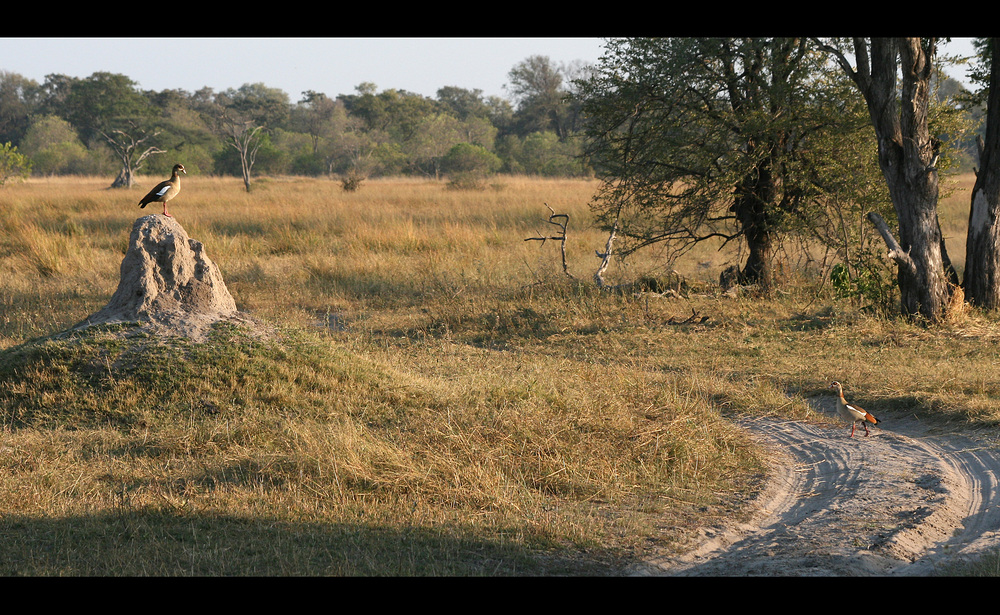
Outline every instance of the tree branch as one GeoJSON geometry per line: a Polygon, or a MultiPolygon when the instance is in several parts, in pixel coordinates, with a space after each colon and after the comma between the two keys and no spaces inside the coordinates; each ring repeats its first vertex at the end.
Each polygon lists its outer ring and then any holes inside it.
{"type": "Polygon", "coordinates": [[[897,264],[911,275],[916,275],[916,265],[908,252],[904,252],[894,237],[883,218],[876,212],[869,212],[866,217],[877,229],[889,249],[889,257],[893,259],[897,264]]]}
{"type": "Polygon", "coordinates": [[[561,245],[562,268],[565,274],[572,279],[576,279],[568,270],[566,255],[566,248],[567,230],[569,219],[568,214],[556,214],[552,208],[546,204],[545,205],[549,210],[551,214],[547,222],[558,227],[560,231],[558,235],[549,237],[543,236],[526,238],[525,241],[540,241],[543,243],[549,239],[560,241],[561,245]]]}

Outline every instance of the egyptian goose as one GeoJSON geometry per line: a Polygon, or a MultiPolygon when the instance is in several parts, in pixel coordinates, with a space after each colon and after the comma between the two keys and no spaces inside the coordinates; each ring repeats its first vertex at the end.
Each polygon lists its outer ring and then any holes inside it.
{"type": "Polygon", "coordinates": [[[844,397],[841,383],[835,381],[831,383],[830,388],[835,388],[838,392],[837,409],[839,414],[843,419],[852,423],[851,437],[853,437],[856,426],[860,422],[865,429],[865,435],[869,436],[869,431],[867,427],[867,422],[874,424],[879,423],[875,417],[859,406],[847,403],[844,397]]]}
{"type": "Polygon", "coordinates": [[[178,172],[187,173],[182,164],[175,164],[173,168],[171,178],[156,185],[148,194],[143,197],[139,203],[139,207],[143,208],[148,204],[154,202],[161,202],[163,205],[163,216],[172,217],[167,211],[167,202],[178,195],[181,188],[178,172]]]}

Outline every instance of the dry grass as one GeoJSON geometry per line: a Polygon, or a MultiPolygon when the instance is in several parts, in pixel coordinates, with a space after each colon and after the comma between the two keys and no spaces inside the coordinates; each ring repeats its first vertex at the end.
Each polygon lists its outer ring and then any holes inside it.
{"type": "MultiPolygon", "coordinates": [[[[712,516],[736,514],[763,471],[757,452],[728,419],[742,412],[820,419],[808,402],[839,378],[866,407],[902,407],[938,419],[993,424],[1000,418],[1000,384],[992,376],[1000,331],[994,318],[971,312],[939,329],[877,319],[804,283],[773,299],[726,298],[707,282],[732,255],[704,251],[672,266],[689,278],[682,298],[597,293],[589,280],[605,237],[588,226],[592,181],[507,178],[489,191],[450,191],[444,183],[404,180],[368,181],[359,192],[343,192],[336,182],[280,178],[260,181],[249,195],[236,180],[191,177],[172,212],[219,266],[240,307],[279,326],[276,338],[264,341],[224,328],[210,344],[124,343],[112,332],[69,339],[49,339],[101,307],[113,292],[139,192],[106,191],[104,180],[35,180],[0,190],[0,383],[4,430],[0,433],[1,573],[10,574],[502,575],[608,573],[649,547],[675,547],[712,516]],[[569,267],[579,280],[563,277],[556,245],[523,240],[547,232],[545,203],[570,216],[569,267]],[[697,324],[676,324],[694,312],[707,319],[697,324]]],[[[660,262],[636,260],[617,279],[668,271],[660,262]]]]}

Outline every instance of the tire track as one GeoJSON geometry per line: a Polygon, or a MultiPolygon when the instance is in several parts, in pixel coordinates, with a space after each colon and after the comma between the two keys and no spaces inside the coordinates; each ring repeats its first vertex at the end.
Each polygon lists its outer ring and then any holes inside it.
{"type": "Polygon", "coordinates": [[[757,500],[755,512],[748,522],[705,528],[693,548],[680,557],[652,557],[634,571],[637,575],[730,576],[779,576],[929,575],[949,563],[980,554],[982,550],[1000,546],[1000,451],[994,434],[947,433],[904,415],[887,414],[872,435],[849,438],[847,426],[756,418],[742,423],[768,452],[772,460],[772,474],[757,500]]]}

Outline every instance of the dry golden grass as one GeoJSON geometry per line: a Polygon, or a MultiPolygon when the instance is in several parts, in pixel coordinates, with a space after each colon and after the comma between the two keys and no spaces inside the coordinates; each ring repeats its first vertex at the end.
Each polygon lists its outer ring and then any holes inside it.
{"type": "Polygon", "coordinates": [[[1000,331],[994,318],[969,311],[961,320],[935,329],[874,317],[830,297],[820,285],[798,284],[774,299],[724,297],[708,282],[733,255],[702,251],[669,266],[641,258],[613,274],[620,280],[677,269],[691,282],[680,298],[599,293],[590,282],[605,236],[588,225],[593,181],[504,178],[488,191],[452,191],[443,183],[414,180],[372,181],[350,194],[331,181],[281,178],[259,180],[249,195],[238,180],[190,177],[171,212],[219,266],[240,307],[278,326],[278,337],[266,342],[226,329],[204,346],[143,340],[142,353],[107,332],[71,339],[48,339],[104,305],[114,289],[140,191],[109,191],[96,179],[34,180],[0,190],[0,392],[4,429],[0,432],[1,574],[218,574],[479,575],[612,573],[646,548],[680,546],[698,525],[718,515],[736,514],[764,471],[758,454],[730,418],[744,412],[820,420],[808,402],[838,378],[868,407],[907,407],[932,418],[993,424],[1000,418],[999,385],[991,376],[1000,331]],[[545,204],[570,215],[569,266],[577,281],[562,275],[557,245],[523,240],[550,232],[545,204]],[[694,312],[707,319],[697,324],[676,324],[694,312]]]}

